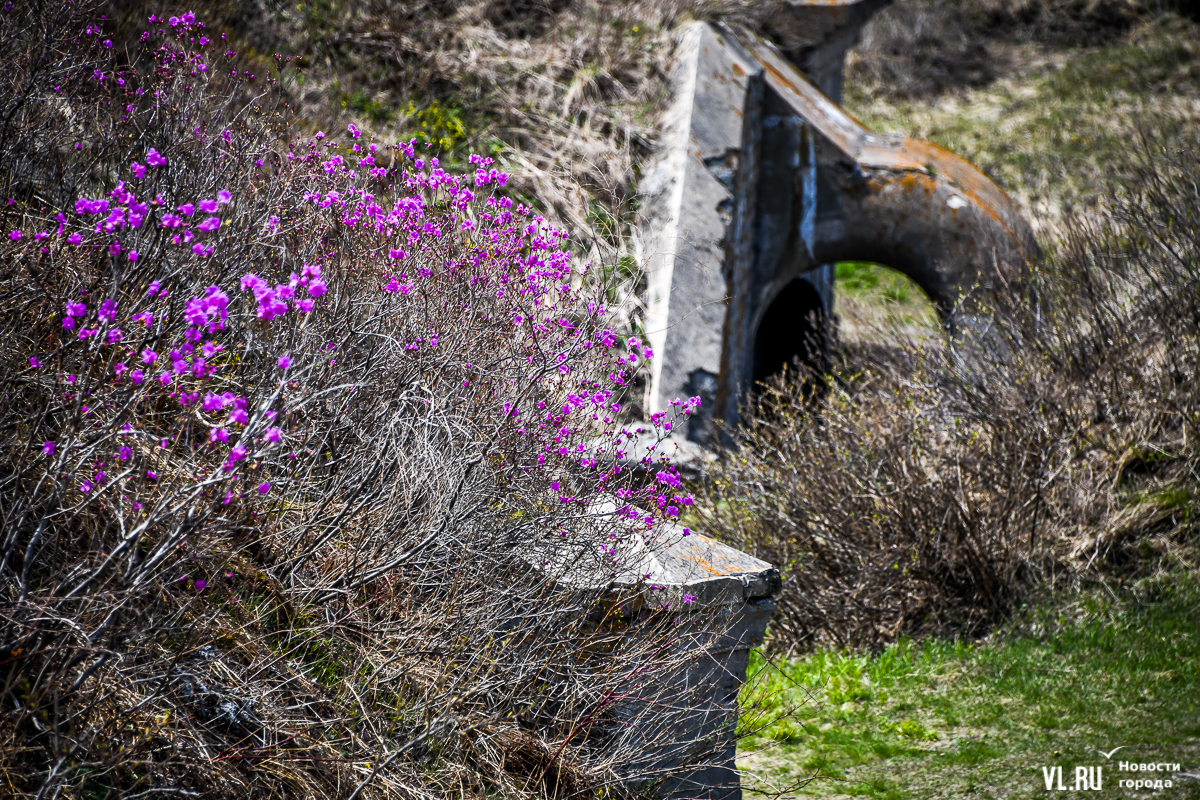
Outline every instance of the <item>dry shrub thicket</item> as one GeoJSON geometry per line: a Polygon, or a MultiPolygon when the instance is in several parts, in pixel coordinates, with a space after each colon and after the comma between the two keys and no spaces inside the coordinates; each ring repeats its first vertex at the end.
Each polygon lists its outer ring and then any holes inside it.
{"type": "Polygon", "coordinates": [[[414,161],[423,154],[361,137],[292,138],[275,71],[234,70],[215,31],[189,19],[155,25],[143,43],[124,50],[79,3],[9,4],[0,14],[0,175],[6,200],[0,207],[0,382],[0,794],[19,797],[433,797],[630,796],[652,792],[681,764],[704,763],[715,742],[690,740],[679,721],[697,688],[675,685],[674,671],[705,653],[705,617],[649,604],[631,571],[679,504],[651,475],[622,467],[623,432],[614,406],[640,352],[607,332],[609,287],[562,248],[566,236],[506,198],[493,167],[460,181],[414,161]]]}
{"type": "Polygon", "coordinates": [[[777,645],[804,648],[822,642],[851,646],[878,646],[903,634],[980,632],[1005,618],[1028,593],[1091,579],[1122,580],[1162,569],[1195,568],[1200,406],[1200,204],[1192,152],[1155,152],[1146,147],[1134,180],[1118,191],[1105,215],[1074,219],[1052,257],[1029,270],[1025,291],[980,301],[986,311],[949,348],[882,330],[891,343],[848,348],[831,376],[810,376],[827,388],[816,405],[804,384],[777,379],[746,409],[736,448],[716,467],[697,507],[697,524],[782,567],[786,580],[774,627],[777,645]]]}

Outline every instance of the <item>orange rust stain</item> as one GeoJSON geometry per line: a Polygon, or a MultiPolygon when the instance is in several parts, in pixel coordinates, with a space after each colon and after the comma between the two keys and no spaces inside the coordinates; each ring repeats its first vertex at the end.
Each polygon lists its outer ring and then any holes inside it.
{"type": "Polygon", "coordinates": [[[692,561],[712,575],[722,575],[727,573],[727,570],[723,571],[714,565],[698,553],[696,547],[692,545],[692,553],[688,556],[692,561]]]}
{"type": "Polygon", "coordinates": [[[743,68],[737,63],[732,63],[732,70],[735,75],[739,77],[743,77],[746,74],[743,68]]]}

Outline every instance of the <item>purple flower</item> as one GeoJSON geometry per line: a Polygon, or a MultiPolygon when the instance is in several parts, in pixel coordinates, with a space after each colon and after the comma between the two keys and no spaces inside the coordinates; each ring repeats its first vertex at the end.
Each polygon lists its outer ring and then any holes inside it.
{"type": "Polygon", "coordinates": [[[288,356],[280,356],[277,362],[278,368],[285,371],[292,365],[292,359],[288,356]]]}
{"type": "Polygon", "coordinates": [[[169,26],[175,27],[179,25],[180,21],[179,17],[173,16],[169,18],[169,26]]]}
{"type": "Polygon", "coordinates": [[[259,493],[264,495],[270,492],[271,486],[269,482],[265,482],[260,483],[257,488],[259,493]]]}
{"type": "Polygon", "coordinates": [[[66,314],[71,317],[83,316],[86,312],[86,304],[79,302],[81,303],[67,303],[66,308],[66,314]]]}
{"type": "Polygon", "coordinates": [[[37,357],[32,357],[28,360],[32,368],[41,368],[42,364],[37,357]]]}
{"type": "Polygon", "coordinates": [[[199,230],[206,232],[214,232],[220,227],[221,221],[219,217],[213,216],[207,218],[197,226],[199,230]]]}
{"type": "Polygon", "coordinates": [[[207,199],[199,202],[198,205],[198,209],[202,212],[212,214],[218,210],[218,204],[216,199],[207,199]]]}
{"type": "Polygon", "coordinates": [[[146,473],[147,479],[151,481],[157,481],[157,473],[153,471],[149,470],[146,473]]]}
{"type": "Polygon", "coordinates": [[[327,292],[327,287],[324,281],[319,278],[315,278],[308,284],[308,291],[311,297],[318,298],[327,292]]]}
{"type": "Polygon", "coordinates": [[[696,600],[696,596],[689,594],[685,593],[682,598],[682,602],[686,605],[690,604],[696,600]]]}
{"type": "Polygon", "coordinates": [[[306,314],[312,311],[314,304],[313,300],[310,298],[303,298],[296,301],[295,306],[300,312],[306,314]]]}
{"type": "Polygon", "coordinates": [[[177,207],[177,211],[179,211],[182,215],[187,216],[192,216],[195,211],[195,207],[192,203],[187,203],[181,205],[177,207]]]}
{"type": "Polygon", "coordinates": [[[163,155],[159,154],[157,150],[152,148],[148,152],[146,156],[146,161],[149,166],[157,167],[167,165],[167,160],[163,155]]]}
{"type": "Polygon", "coordinates": [[[147,348],[142,351],[142,360],[145,364],[150,365],[154,364],[158,357],[157,353],[151,349],[147,348]]]}
{"type": "Polygon", "coordinates": [[[240,287],[242,291],[250,290],[257,295],[261,292],[268,289],[267,283],[253,273],[247,273],[241,278],[240,287]]]}
{"type": "Polygon", "coordinates": [[[197,579],[194,584],[197,592],[201,592],[206,588],[207,584],[205,580],[201,579],[197,579]]]}
{"type": "Polygon", "coordinates": [[[107,333],[107,343],[111,345],[119,343],[123,338],[123,332],[119,329],[114,328],[107,333]]]}
{"type": "Polygon", "coordinates": [[[221,396],[211,392],[208,392],[203,399],[202,407],[205,412],[212,412],[220,410],[225,404],[221,396]]]}
{"type": "Polygon", "coordinates": [[[75,320],[69,316],[64,318],[62,323],[62,327],[69,330],[75,328],[75,320]]]}
{"type": "Polygon", "coordinates": [[[130,250],[127,257],[132,262],[136,262],[140,256],[136,250],[130,250]]]}
{"type": "Polygon", "coordinates": [[[139,179],[144,178],[146,171],[146,167],[135,161],[131,163],[130,168],[135,178],[139,179]]]}
{"type": "Polygon", "coordinates": [[[210,436],[210,442],[216,442],[227,443],[229,436],[228,431],[222,427],[215,427],[211,429],[210,436]]]}
{"type": "Polygon", "coordinates": [[[93,484],[89,481],[85,479],[81,484],[79,488],[82,493],[87,494],[91,492],[94,488],[93,484]]]}
{"type": "Polygon", "coordinates": [[[161,287],[161,283],[158,281],[154,281],[149,284],[147,291],[148,296],[152,297],[157,294],[161,287]]]}
{"type": "Polygon", "coordinates": [[[14,241],[18,241],[22,238],[22,234],[20,230],[14,230],[9,234],[9,238],[14,241]]]}
{"type": "Polygon", "coordinates": [[[281,441],[281,429],[278,427],[270,427],[265,431],[264,440],[268,442],[277,443],[281,441]]]}
{"type": "Polygon", "coordinates": [[[218,203],[223,204],[228,204],[232,199],[231,193],[225,190],[220,190],[217,194],[218,203]]]}
{"type": "Polygon", "coordinates": [[[127,461],[131,457],[132,453],[131,449],[127,446],[123,446],[119,451],[118,456],[121,461],[127,461]]]}
{"type": "Polygon", "coordinates": [[[114,365],[114,372],[119,376],[127,370],[127,365],[123,362],[119,362],[114,365]]]}
{"type": "Polygon", "coordinates": [[[68,238],[67,242],[73,245],[77,245],[82,242],[82,238],[81,234],[77,233],[72,233],[68,238]]]}
{"type": "Polygon", "coordinates": [[[55,451],[56,447],[55,443],[51,441],[44,441],[42,448],[43,454],[48,455],[53,455],[55,451]]]}
{"type": "Polygon", "coordinates": [[[136,369],[130,372],[130,377],[131,381],[135,384],[141,384],[144,380],[144,375],[143,371],[139,369],[136,369]]]}
{"type": "Polygon", "coordinates": [[[98,312],[98,318],[102,321],[112,322],[116,316],[116,310],[117,302],[111,299],[105,299],[102,303],[98,312]]]}
{"type": "Polygon", "coordinates": [[[236,407],[230,411],[228,423],[246,424],[248,420],[247,412],[244,409],[236,407]]]}

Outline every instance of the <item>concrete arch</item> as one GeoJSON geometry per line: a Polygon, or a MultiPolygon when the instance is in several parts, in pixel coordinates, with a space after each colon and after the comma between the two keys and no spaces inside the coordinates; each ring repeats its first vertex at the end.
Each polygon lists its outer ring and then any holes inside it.
{"type": "Polygon", "coordinates": [[[767,379],[780,371],[795,358],[818,369],[822,369],[826,347],[826,308],[820,293],[812,283],[797,276],[781,287],[766,305],[755,327],[751,380],[756,383],[767,379]]]}
{"type": "Polygon", "coordinates": [[[974,167],[952,153],[928,143],[903,138],[891,146],[873,146],[850,163],[837,159],[821,176],[836,185],[838,207],[835,222],[822,226],[814,243],[814,258],[824,262],[855,260],[885,264],[908,276],[927,294],[948,324],[966,297],[976,290],[994,291],[1014,288],[1019,268],[1037,253],[1037,246],[1031,230],[1003,193],[974,167]]]}

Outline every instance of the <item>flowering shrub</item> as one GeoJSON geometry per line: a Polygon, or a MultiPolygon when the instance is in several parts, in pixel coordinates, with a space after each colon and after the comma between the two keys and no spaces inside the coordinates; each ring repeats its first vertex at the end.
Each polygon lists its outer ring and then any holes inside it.
{"type": "MultiPolygon", "coordinates": [[[[345,134],[289,139],[271,77],[242,71],[220,36],[190,14],[152,19],[140,54],[118,59],[105,30],[66,5],[44,26],[11,5],[3,14],[6,101],[16,131],[1,151],[11,193],[3,215],[4,445],[2,596],[6,614],[6,738],[31,725],[36,756],[5,755],[11,782],[34,795],[55,787],[122,792],[176,783],[201,789],[255,781],[331,795],[426,793],[441,780],[503,782],[514,751],[528,767],[508,791],[615,784],[639,741],[633,726],[612,724],[614,708],[636,697],[648,714],[690,630],[661,613],[641,613],[629,555],[658,541],[690,499],[665,456],[649,456],[634,470],[627,451],[638,432],[622,425],[619,392],[651,351],[610,331],[605,287],[568,249],[568,235],[503,193],[509,177],[488,158],[472,157],[473,173],[449,175],[411,143],[379,143],[351,125],[345,134]],[[306,758],[334,766],[285,778],[258,766],[306,758]],[[69,178],[44,193],[45,174],[69,178]],[[418,774],[430,758],[444,770],[418,774]],[[160,747],[182,736],[192,747],[160,747]]],[[[664,435],[672,420],[658,415],[649,425],[664,435]]],[[[696,409],[695,399],[676,403],[682,416],[696,409]]]]}

